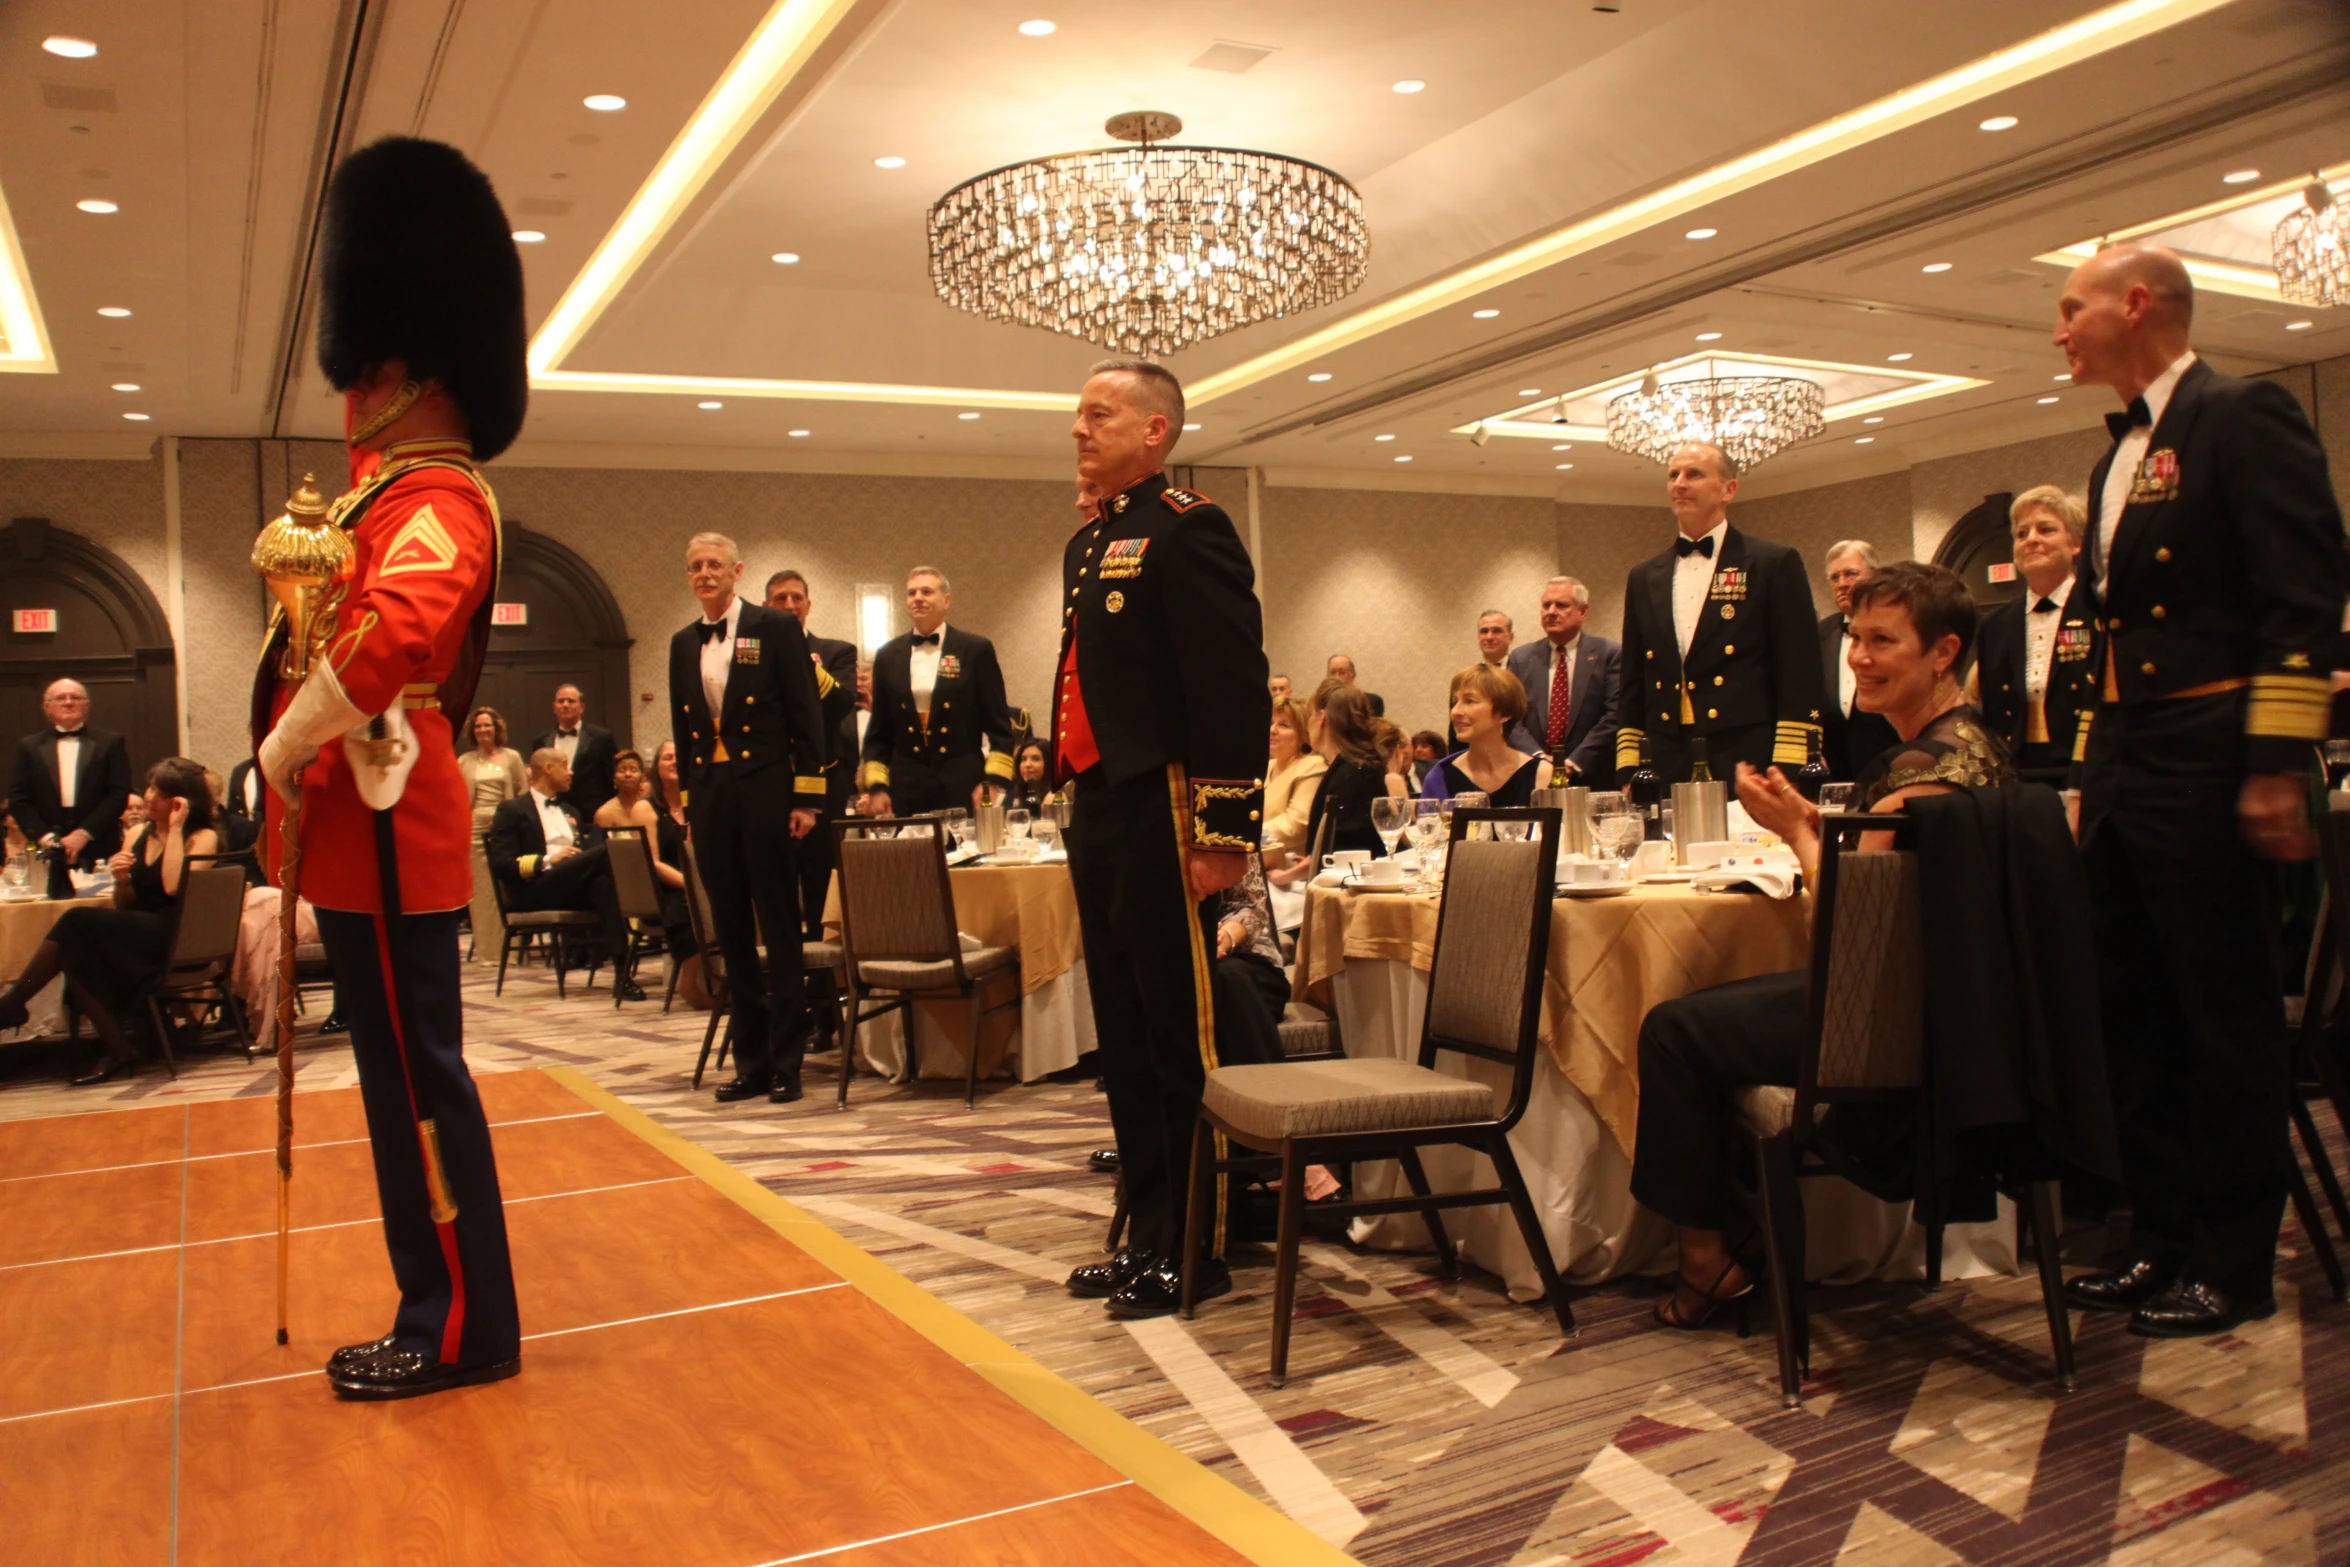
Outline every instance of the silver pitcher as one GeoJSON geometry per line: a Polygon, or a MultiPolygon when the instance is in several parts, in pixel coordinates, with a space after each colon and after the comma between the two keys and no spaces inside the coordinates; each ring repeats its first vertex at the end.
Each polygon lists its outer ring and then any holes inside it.
{"type": "Polygon", "coordinates": [[[976,847],[981,855],[993,854],[1001,848],[1006,836],[1005,825],[1006,807],[999,803],[978,804],[974,812],[975,823],[974,832],[976,847]]]}
{"type": "Polygon", "coordinates": [[[1672,803],[1674,815],[1675,864],[1686,867],[1688,846],[1694,843],[1726,841],[1728,834],[1728,785],[1719,779],[1700,783],[1679,783],[1672,786],[1672,803]]]}

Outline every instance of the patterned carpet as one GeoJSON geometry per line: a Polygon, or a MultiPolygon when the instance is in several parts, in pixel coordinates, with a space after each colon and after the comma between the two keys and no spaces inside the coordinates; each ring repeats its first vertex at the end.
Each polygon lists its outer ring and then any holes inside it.
{"type": "MultiPolygon", "coordinates": [[[[2036,1284],[2029,1279],[1814,1292],[1814,1383],[1799,1412],[1780,1409],[1765,1313],[1754,1333],[1667,1334],[1648,1323],[1655,1289],[1636,1280],[1579,1296],[1580,1338],[1562,1344],[1546,1313],[1510,1303],[1490,1277],[1437,1278],[1432,1259],[1309,1245],[1288,1387],[1268,1384],[1269,1251],[1240,1248],[1235,1293],[1204,1307],[1197,1322],[1118,1323],[1058,1287],[1071,1266],[1099,1255],[1111,1194],[1084,1156],[1109,1138],[1102,1099],[1088,1083],[993,1084],[967,1115],[956,1083],[898,1088],[860,1077],[846,1114],[833,1110],[831,1057],[814,1060],[803,1104],[724,1109],[686,1087],[704,1019],[645,1003],[614,1010],[604,988],[560,1002],[543,970],[511,976],[503,1000],[469,970],[468,1023],[476,1072],[569,1064],[784,1194],[1079,1386],[1375,1567],[1625,1567],[1682,1563],[1920,1567],[1943,1563],[2094,1564],[2341,1563],[2350,1553],[2350,1322],[2289,1225],[2276,1319],[2215,1340],[2150,1344],[2108,1318],[2077,1318],[2081,1391],[2055,1395],[2036,1284]]],[[[274,1072],[232,1054],[88,1091],[61,1087],[57,1052],[37,1045],[0,1051],[0,1119],[272,1091],[274,1072]]],[[[299,1075],[305,1088],[353,1081],[348,1049],[304,1039],[299,1075]]]]}

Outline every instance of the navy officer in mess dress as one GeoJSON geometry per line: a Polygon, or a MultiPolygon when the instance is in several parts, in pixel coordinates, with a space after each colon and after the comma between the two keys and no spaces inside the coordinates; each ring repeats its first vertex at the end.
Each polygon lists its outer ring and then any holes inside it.
{"type": "MultiPolygon", "coordinates": [[[[1241,880],[1260,843],[1268,670],[1251,560],[1226,513],[1211,500],[1169,484],[1163,468],[1185,422],[1182,389],[1171,373],[1146,359],[1112,358],[1096,365],[1080,394],[1075,426],[1083,521],[1065,545],[1062,642],[1056,684],[1052,756],[1075,792],[1067,839],[1098,1040],[1132,1222],[1131,1242],[1111,1260],[1075,1269],[1068,1288],[1124,1317],[1164,1316],[1179,1306],[1191,1148],[1206,1072],[1218,1064],[1213,1010],[1214,898],[1241,880]]],[[[1229,1291],[1218,1222],[1199,1278],[1202,1299],[1229,1291]]]]}

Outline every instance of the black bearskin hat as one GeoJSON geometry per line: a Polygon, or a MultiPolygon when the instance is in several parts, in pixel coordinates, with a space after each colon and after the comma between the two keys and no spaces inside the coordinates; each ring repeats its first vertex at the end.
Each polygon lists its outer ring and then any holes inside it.
{"type": "Polygon", "coordinates": [[[508,221],[488,178],[456,149],[437,141],[388,136],[347,157],[336,169],[327,192],[319,344],[319,366],[335,389],[344,391],[377,366],[401,359],[414,380],[437,380],[464,414],[476,458],[487,461],[508,448],[521,428],[527,405],[526,333],[520,260],[508,221]]]}

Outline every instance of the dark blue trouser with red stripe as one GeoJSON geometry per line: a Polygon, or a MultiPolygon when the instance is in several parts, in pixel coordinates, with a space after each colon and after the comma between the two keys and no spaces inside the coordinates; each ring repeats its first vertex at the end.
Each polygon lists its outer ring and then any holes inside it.
{"type": "Polygon", "coordinates": [[[402,1297],[393,1330],[398,1345],[465,1366],[502,1362],[519,1353],[519,1323],[494,1153],[480,1097],[464,1063],[457,912],[385,916],[320,909],[316,913],[349,1027],[366,1110],[389,1258],[402,1297]],[[433,1121],[455,1220],[435,1223],[425,1174],[420,1122],[433,1121]]]}

